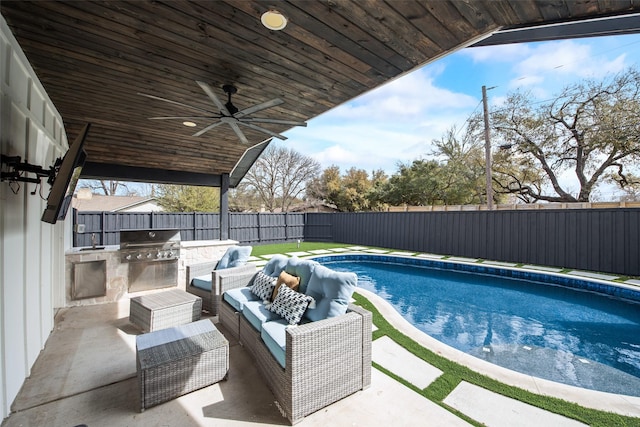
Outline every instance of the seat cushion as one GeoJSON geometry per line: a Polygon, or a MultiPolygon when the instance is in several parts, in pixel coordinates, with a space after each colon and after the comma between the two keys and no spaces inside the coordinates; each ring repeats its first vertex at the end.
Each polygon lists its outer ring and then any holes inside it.
{"type": "Polygon", "coordinates": [[[242,314],[256,330],[261,331],[262,327],[264,323],[269,321],[281,319],[279,315],[273,312],[266,308],[264,304],[260,301],[248,301],[243,305],[242,314]]]}
{"type": "Polygon", "coordinates": [[[345,313],[348,307],[349,302],[357,285],[357,274],[349,272],[338,272],[330,269],[322,265],[318,265],[314,269],[305,293],[315,299],[315,308],[308,308],[305,313],[305,317],[312,321],[316,321],[341,315],[345,313]]]}
{"type": "Polygon", "coordinates": [[[259,299],[256,295],[252,293],[249,287],[245,286],[246,287],[237,288],[226,291],[223,295],[223,299],[229,303],[237,312],[242,312],[243,307],[246,302],[251,301],[259,301],[259,299]]]}
{"type": "Polygon", "coordinates": [[[252,250],[252,246],[230,246],[225,253],[219,261],[215,269],[220,270],[245,265],[248,261],[252,250]]]}
{"type": "Polygon", "coordinates": [[[296,276],[300,278],[300,285],[298,291],[302,293],[305,293],[311,276],[314,269],[319,264],[317,261],[300,259],[297,257],[291,257],[287,262],[284,270],[288,273],[292,275],[296,276]]]}
{"type": "Polygon", "coordinates": [[[284,368],[286,364],[286,328],[289,326],[287,321],[283,319],[270,321],[263,324],[261,332],[261,337],[264,343],[279,364],[284,368]]]}
{"type": "Polygon", "coordinates": [[[211,274],[207,274],[202,276],[194,277],[191,282],[191,285],[200,289],[211,292],[212,286],[212,276],[211,274]]]}

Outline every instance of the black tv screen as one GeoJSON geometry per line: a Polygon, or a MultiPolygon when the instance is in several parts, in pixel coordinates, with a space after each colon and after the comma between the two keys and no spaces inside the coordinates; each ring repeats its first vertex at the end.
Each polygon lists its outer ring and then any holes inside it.
{"type": "Polygon", "coordinates": [[[56,174],[47,199],[47,206],[42,216],[41,220],[48,223],[55,224],[58,219],[64,220],[69,207],[86,158],[86,154],[83,148],[86,136],[90,127],[90,123],[87,123],[70,146],[65,155],[56,174]]]}

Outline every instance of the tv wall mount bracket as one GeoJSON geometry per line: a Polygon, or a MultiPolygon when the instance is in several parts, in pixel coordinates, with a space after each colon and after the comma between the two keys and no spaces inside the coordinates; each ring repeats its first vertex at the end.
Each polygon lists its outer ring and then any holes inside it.
{"type": "Polygon", "coordinates": [[[3,171],[0,174],[0,181],[19,182],[23,182],[40,184],[43,177],[47,177],[47,182],[51,185],[55,178],[58,170],[62,161],[61,159],[57,159],[54,164],[48,169],[22,161],[21,156],[11,156],[1,155],[0,161],[1,161],[3,171]],[[25,176],[23,175],[25,172],[29,174],[35,174],[35,177],[25,176]],[[9,170],[5,172],[5,164],[9,170]]]}

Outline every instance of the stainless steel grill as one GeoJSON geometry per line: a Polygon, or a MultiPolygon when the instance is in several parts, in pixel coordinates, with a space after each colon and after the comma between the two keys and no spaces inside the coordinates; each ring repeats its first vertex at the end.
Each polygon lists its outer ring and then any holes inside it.
{"type": "Polygon", "coordinates": [[[122,263],[137,262],[164,261],[178,259],[180,255],[180,230],[136,230],[134,231],[120,231],[120,254],[122,263]]]}
{"type": "Polygon", "coordinates": [[[128,264],[128,284],[129,292],[134,292],[168,287],[177,286],[178,268],[178,260],[180,256],[180,230],[137,230],[133,231],[120,231],[120,258],[122,263],[128,264]]]}

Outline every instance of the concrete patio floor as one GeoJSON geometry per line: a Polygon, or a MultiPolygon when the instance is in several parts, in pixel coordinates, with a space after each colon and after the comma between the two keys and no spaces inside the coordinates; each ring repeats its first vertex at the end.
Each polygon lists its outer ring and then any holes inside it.
{"type": "MultiPolygon", "coordinates": [[[[237,342],[230,342],[230,362],[229,379],[149,409],[140,414],[135,362],[135,336],[140,332],[128,322],[128,300],[115,303],[62,309],[56,317],[56,326],[45,347],[12,407],[12,414],[2,423],[3,427],[31,426],[70,427],[84,424],[90,427],[107,426],[279,426],[288,424],[274,403],[274,398],[255,368],[252,359],[237,342]]],[[[464,421],[374,369],[372,386],[309,416],[297,425],[306,427],[336,425],[347,426],[400,425],[413,425],[418,420],[430,420],[430,426],[468,426],[464,421]]]]}
{"type": "MultiPolygon", "coordinates": [[[[288,425],[275,404],[274,397],[256,370],[252,359],[241,345],[230,340],[230,362],[229,379],[140,412],[135,360],[135,336],[141,332],[128,322],[129,300],[114,303],[61,309],[56,317],[55,328],[12,407],[12,415],[2,423],[2,427],[35,426],[70,427],[85,425],[89,427],[104,426],[273,426],[288,425]]],[[[438,405],[428,400],[374,368],[371,388],[356,393],[307,417],[297,425],[305,427],[326,426],[469,426],[467,422],[438,405]]],[[[487,426],[538,426],[540,420],[546,420],[547,425],[562,426],[582,425],[576,422],[462,382],[444,402],[487,426]]],[[[394,366],[409,366],[411,355],[403,349],[395,350],[393,345],[381,342],[374,345],[374,360],[394,366]]],[[[427,384],[437,376],[437,372],[431,372],[426,380],[422,374],[430,367],[422,367],[395,373],[413,383],[424,380],[427,384]],[[412,377],[414,370],[420,377],[412,377]]],[[[387,309],[373,295],[367,294],[388,320],[411,336],[413,332],[397,318],[397,313],[387,309]]],[[[640,406],[636,399],[602,403],[612,410],[616,405],[622,413],[632,414],[640,413],[640,406]]],[[[495,375],[507,383],[517,380],[519,374],[512,377],[506,369],[495,375]]],[[[546,384],[534,381],[534,386],[544,393],[546,384]]],[[[447,351],[436,347],[435,352],[447,351]]]]}

